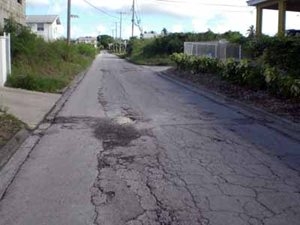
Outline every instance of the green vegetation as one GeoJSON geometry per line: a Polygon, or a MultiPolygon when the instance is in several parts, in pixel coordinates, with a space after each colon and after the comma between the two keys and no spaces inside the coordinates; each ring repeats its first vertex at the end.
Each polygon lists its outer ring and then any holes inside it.
{"type": "Polygon", "coordinates": [[[0,148],[4,146],[7,141],[21,129],[24,125],[21,121],[17,119],[13,116],[4,112],[4,113],[0,111],[0,148]]]}
{"type": "Polygon", "coordinates": [[[204,33],[174,33],[151,39],[140,39],[134,38],[129,41],[127,48],[127,57],[132,61],[137,64],[158,65],[171,65],[173,64],[169,57],[171,54],[183,52],[184,42],[189,41],[211,41],[215,40],[226,39],[233,42],[243,42],[243,36],[238,32],[233,32],[229,31],[223,34],[216,34],[209,30],[204,33]]]}
{"type": "Polygon", "coordinates": [[[285,98],[300,99],[300,71],[299,67],[300,63],[300,39],[293,37],[278,38],[278,37],[264,37],[260,38],[252,38],[245,41],[244,46],[250,57],[249,59],[245,59],[238,61],[231,59],[224,61],[219,61],[215,59],[202,57],[190,56],[180,53],[175,53],[170,57],[176,64],[178,69],[191,72],[195,76],[200,73],[215,73],[219,74],[221,78],[229,82],[240,86],[244,86],[256,90],[266,90],[273,95],[278,97],[285,98]]]}
{"type": "Polygon", "coordinates": [[[113,37],[112,37],[108,35],[101,35],[97,36],[98,47],[99,45],[100,49],[109,49],[109,45],[114,43],[115,42],[113,37]]]}
{"type": "Polygon", "coordinates": [[[92,46],[84,44],[74,44],[68,45],[65,40],[60,40],[53,42],[46,42],[41,38],[30,32],[28,28],[21,26],[10,20],[4,27],[5,32],[11,33],[12,69],[12,73],[8,78],[6,85],[13,87],[45,92],[57,92],[66,87],[76,74],[88,67],[94,58],[97,51],[92,46]]]}
{"type": "Polygon", "coordinates": [[[152,48],[156,41],[156,39],[138,39],[135,38],[131,39],[127,47],[127,55],[126,55],[130,60],[131,61],[137,64],[146,65],[168,65],[173,62],[169,59],[169,55],[166,53],[161,54],[161,52],[155,52],[152,48]]]}

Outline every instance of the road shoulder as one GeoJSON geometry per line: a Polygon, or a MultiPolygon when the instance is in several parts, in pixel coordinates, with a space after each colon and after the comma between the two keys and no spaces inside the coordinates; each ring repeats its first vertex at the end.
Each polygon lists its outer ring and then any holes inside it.
{"type": "Polygon", "coordinates": [[[195,83],[187,79],[179,77],[172,72],[172,70],[166,70],[164,71],[156,72],[156,74],[163,78],[168,80],[181,86],[189,90],[197,93],[213,101],[226,106],[234,109],[250,118],[254,119],[259,122],[270,128],[275,130],[300,142],[300,124],[279,116],[257,107],[253,105],[248,104],[237,99],[234,99],[214,90],[208,88],[203,85],[195,83]]]}

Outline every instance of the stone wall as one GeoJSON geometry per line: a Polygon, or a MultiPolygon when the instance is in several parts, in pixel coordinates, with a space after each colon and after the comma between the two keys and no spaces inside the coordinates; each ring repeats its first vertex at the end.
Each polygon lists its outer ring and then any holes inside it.
{"type": "Polygon", "coordinates": [[[4,25],[4,19],[7,19],[11,17],[17,22],[21,24],[25,25],[25,20],[26,0],[0,0],[0,27],[3,27],[4,25]]]}

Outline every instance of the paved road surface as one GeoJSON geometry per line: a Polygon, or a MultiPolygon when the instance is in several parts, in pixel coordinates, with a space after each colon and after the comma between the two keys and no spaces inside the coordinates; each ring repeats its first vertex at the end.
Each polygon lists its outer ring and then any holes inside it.
{"type": "Polygon", "coordinates": [[[0,225],[77,225],[88,224],[111,225],[267,225],[298,225],[300,220],[300,153],[299,142],[264,126],[266,121],[252,119],[226,105],[211,100],[156,75],[151,69],[130,64],[109,54],[102,54],[97,58],[86,76],[40,141],[18,174],[0,203],[0,225]]]}

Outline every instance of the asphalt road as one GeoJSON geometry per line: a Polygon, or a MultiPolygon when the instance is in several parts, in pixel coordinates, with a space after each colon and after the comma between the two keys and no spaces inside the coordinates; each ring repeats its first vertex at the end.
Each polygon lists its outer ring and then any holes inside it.
{"type": "Polygon", "coordinates": [[[250,118],[235,107],[209,99],[184,87],[157,76],[151,68],[136,66],[109,54],[101,54],[94,62],[87,74],[34,149],[22,167],[0,203],[0,225],[80,225],[84,224],[113,225],[280,225],[298,225],[300,220],[300,146],[298,141],[267,126],[268,121],[250,118]]]}

